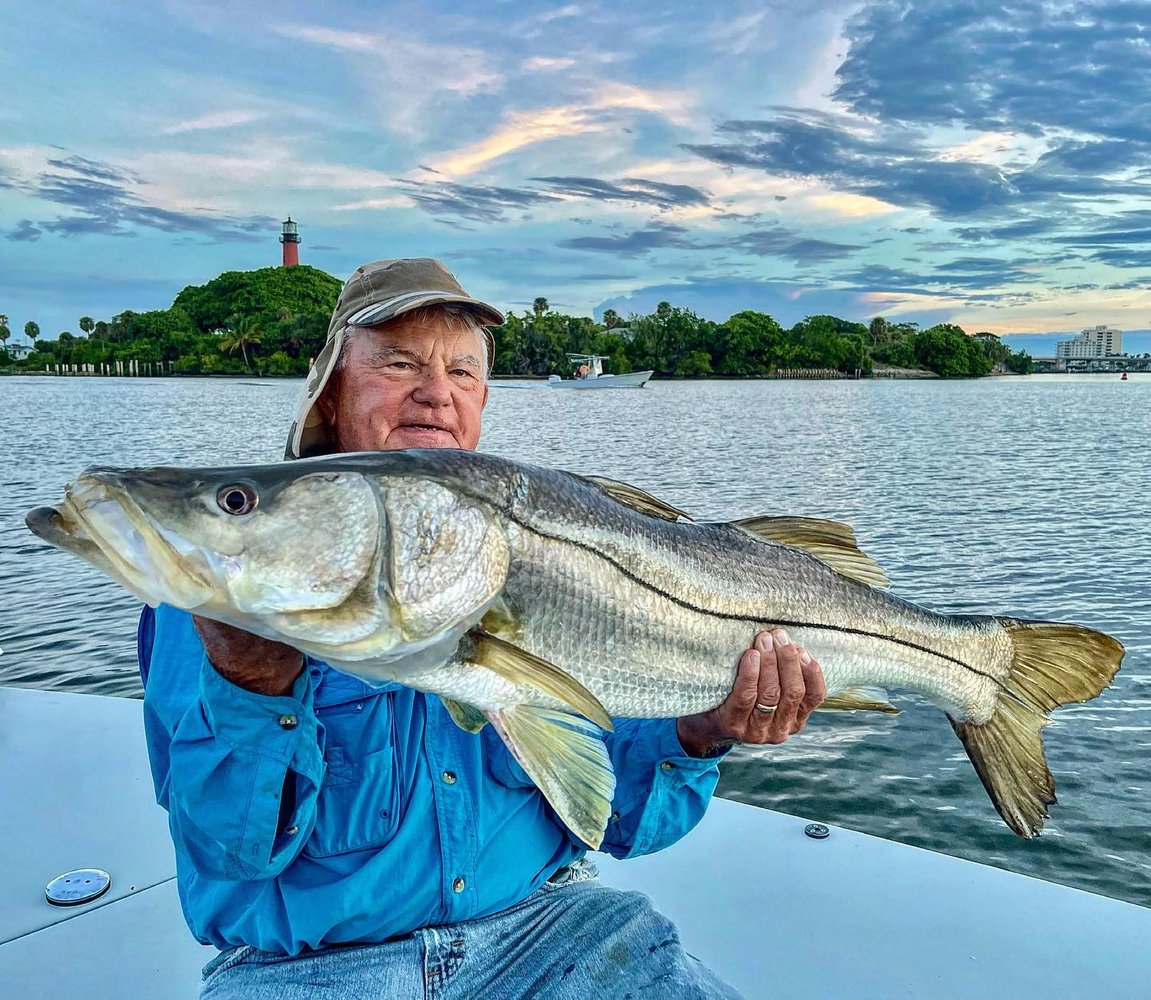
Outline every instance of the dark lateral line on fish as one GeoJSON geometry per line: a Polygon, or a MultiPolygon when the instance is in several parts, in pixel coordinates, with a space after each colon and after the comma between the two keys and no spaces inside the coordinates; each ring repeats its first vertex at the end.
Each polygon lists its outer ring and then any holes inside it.
{"type": "MultiPolygon", "coordinates": [[[[547,533],[523,521],[510,508],[504,508],[505,515],[523,529],[543,539],[569,544],[582,549],[612,566],[621,574],[633,582],[661,596],[687,610],[731,621],[746,622],[750,624],[764,624],[764,619],[701,608],[681,598],[666,592],[635,574],[601,551],[583,542],[547,533]]],[[[772,619],[774,624],[785,627],[819,629],[885,640],[945,660],[991,681],[1003,692],[1010,694],[1004,683],[994,676],[956,658],[910,641],[861,629],[808,622],[772,619]]]]}

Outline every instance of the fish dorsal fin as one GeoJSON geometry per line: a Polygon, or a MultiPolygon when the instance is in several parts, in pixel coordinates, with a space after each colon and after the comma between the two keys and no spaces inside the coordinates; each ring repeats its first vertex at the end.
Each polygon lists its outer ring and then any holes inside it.
{"type": "Polygon", "coordinates": [[[564,703],[600,727],[609,730],[614,728],[609,714],[593,693],[561,669],[525,650],[475,627],[467,635],[471,647],[461,650],[463,660],[486,667],[512,683],[531,687],[564,703]]]}
{"type": "Polygon", "coordinates": [[[888,579],[881,567],[869,556],[860,550],[850,525],[832,520],[792,516],[758,516],[735,521],[730,523],[761,538],[804,549],[825,562],[843,576],[876,587],[887,587],[888,579]]]}
{"type": "Polygon", "coordinates": [[[625,506],[647,515],[670,521],[684,520],[689,521],[693,520],[688,514],[640,489],[629,484],[598,476],[583,477],[596,485],[603,493],[625,506]]]}

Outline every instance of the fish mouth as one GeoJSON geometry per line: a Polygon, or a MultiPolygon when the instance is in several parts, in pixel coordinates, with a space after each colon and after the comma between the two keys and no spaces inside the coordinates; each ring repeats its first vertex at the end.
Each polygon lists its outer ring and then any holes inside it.
{"type": "Polygon", "coordinates": [[[30,530],[50,543],[78,555],[110,575],[147,604],[167,603],[189,610],[205,604],[214,594],[209,566],[201,553],[159,527],[120,485],[103,473],[85,473],[65,489],[65,500],[57,507],[37,507],[25,519],[30,530]]]}

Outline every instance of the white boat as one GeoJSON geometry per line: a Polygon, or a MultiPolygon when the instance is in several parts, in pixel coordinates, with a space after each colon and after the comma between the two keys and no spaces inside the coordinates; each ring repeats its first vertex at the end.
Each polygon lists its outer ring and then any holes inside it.
{"type": "MultiPolygon", "coordinates": [[[[837,828],[813,829],[803,819],[717,799],[697,828],[678,844],[657,854],[622,862],[594,855],[606,883],[647,893],[678,926],[685,946],[751,1000],[985,1000],[1009,996],[1014,1000],[1146,1000],[1151,979],[1151,909],[837,828]]],[[[182,918],[165,813],[155,804],[144,744],[141,701],[0,687],[0,996],[14,1000],[196,1000],[200,969],[216,952],[193,940],[182,918]],[[47,903],[45,885],[80,868],[108,872],[111,885],[92,901],[64,907],[47,903]]],[[[88,873],[62,885],[73,894],[93,891],[101,876],[88,873]]]]}
{"type": "Polygon", "coordinates": [[[586,354],[567,354],[568,359],[572,363],[576,373],[574,377],[566,379],[554,374],[549,377],[547,384],[550,388],[579,389],[632,388],[642,388],[653,375],[652,370],[615,375],[603,373],[602,363],[608,357],[586,354]]]}

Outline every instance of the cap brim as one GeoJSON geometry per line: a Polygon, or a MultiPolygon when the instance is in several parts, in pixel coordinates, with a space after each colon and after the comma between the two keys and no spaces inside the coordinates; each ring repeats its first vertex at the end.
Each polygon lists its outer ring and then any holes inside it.
{"type": "Polygon", "coordinates": [[[346,325],[352,326],[375,325],[424,307],[441,304],[465,306],[475,312],[486,325],[502,325],[505,320],[504,315],[493,307],[473,297],[429,290],[406,293],[381,303],[376,303],[358,311],[347,318],[346,325]]]}

